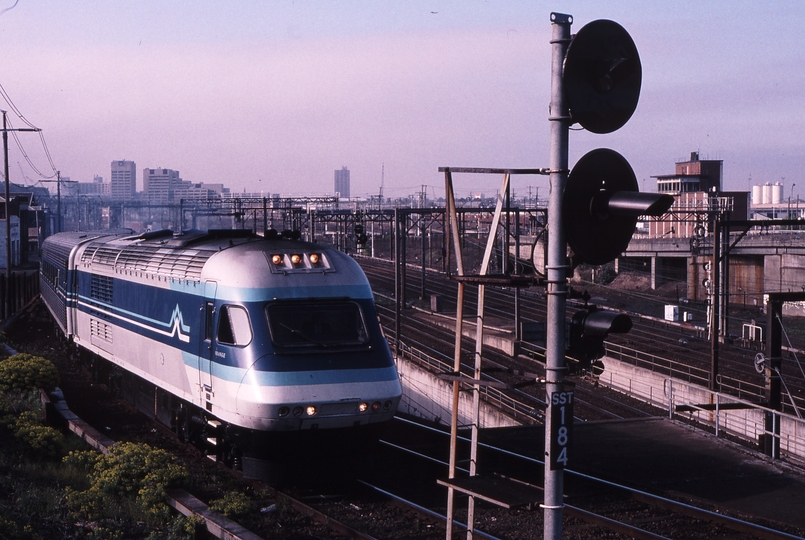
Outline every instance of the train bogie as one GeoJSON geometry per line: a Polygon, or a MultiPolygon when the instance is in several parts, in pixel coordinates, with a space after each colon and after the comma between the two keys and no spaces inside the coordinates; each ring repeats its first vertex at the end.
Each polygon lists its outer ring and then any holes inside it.
{"type": "Polygon", "coordinates": [[[281,238],[263,239],[230,231],[175,235],[165,231],[142,235],[99,233],[63,233],[44,240],[41,279],[43,299],[64,333],[82,348],[106,360],[111,365],[109,385],[136,377],[138,382],[128,382],[128,398],[142,410],[172,428],[183,438],[215,441],[215,452],[262,476],[264,454],[271,454],[267,462],[277,462],[284,446],[301,452],[319,445],[377,438],[377,428],[392,419],[401,395],[400,382],[387,345],[380,331],[369,285],[359,266],[345,254],[320,246],[281,238]]]}

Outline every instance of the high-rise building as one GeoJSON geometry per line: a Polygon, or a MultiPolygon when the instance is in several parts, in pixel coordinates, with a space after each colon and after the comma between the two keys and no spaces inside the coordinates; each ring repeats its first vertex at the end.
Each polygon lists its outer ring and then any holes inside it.
{"type": "Polygon", "coordinates": [[[174,201],[174,191],[178,191],[183,184],[178,171],[174,170],[161,168],[153,169],[145,168],[143,171],[143,194],[144,198],[150,201],[169,202],[174,201]]]}
{"type": "Polygon", "coordinates": [[[135,197],[136,193],[136,164],[132,161],[121,160],[111,162],[111,195],[113,199],[131,199],[135,197]]]}
{"type": "Polygon", "coordinates": [[[350,198],[350,172],[346,166],[342,166],[341,170],[334,170],[334,190],[337,197],[344,198],[350,198]]]}

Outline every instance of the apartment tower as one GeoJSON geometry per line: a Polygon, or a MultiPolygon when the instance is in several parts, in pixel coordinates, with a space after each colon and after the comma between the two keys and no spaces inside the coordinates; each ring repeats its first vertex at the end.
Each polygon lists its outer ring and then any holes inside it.
{"type": "Polygon", "coordinates": [[[111,162],[111,195],[113,199],[124,200],[135,198],[136,193],[136,164],[132,161],[121,160],[111,162]]]}

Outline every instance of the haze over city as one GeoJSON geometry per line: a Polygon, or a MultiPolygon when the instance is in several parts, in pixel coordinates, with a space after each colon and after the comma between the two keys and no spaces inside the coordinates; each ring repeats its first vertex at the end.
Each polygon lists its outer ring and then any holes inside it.
{"type": "MultiPolygon", "coordinates": [[[[138,169],[162,167],[178,170],[185,181],[223,183],[235,191],[279,193],[285,196],[333,193],[333,170],[350,167],[353,198],[378,194],[384,168],[386,197],[403,197],[427,187],[429,198],[443,195],[443,178],[437,167],[544,167],[548,166],[551,11],[574,15],[573,32],[599,17],[617,21],[629,31],[639,50],[643,68],[642,92],[635,115],[621,130],[605,136],[574,130],[570,136],[570,164],[594,147],[611,147],[631,162],[643,190],[655,191],[654,175],[674,173],[674,163],[698,151],[703,159],[724,160],[724,190],[748,190],[753,183],[783,182],[786,196],[804,194],[805,133],[802,91],[805,86],[805,49],[801,35],[805,19],[805,4],[794,1],[757,2],[519,1],[312,2],[308,1],[243,2],[56,2],[12,0],[0,3],[0,84],[14,105],[0,101],[14,127],[26,127],[15,111],[42,130],[54,167],[75,181],[90,182],[96,174],[108,180],[111,160],[135,160],[138,169]]],[[[10,136],[10,181],[30,185],[54,174],[36,133],[18,133],[18,138],[36,171],[10,136]]],[[[474,176],[458,180],[459,196],[475,192],[495,193],[500,179],[474,176]]],[[[513,190],[523,196],[530,185],[547,197],[547,177],[516,179],[513,190]]]]}

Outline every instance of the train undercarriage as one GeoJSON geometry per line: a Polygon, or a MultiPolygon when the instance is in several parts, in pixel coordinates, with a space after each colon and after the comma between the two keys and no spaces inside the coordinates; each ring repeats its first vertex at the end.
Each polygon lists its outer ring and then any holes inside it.
{"type": "Polygon", "coordinates": [[[83,367],[89,371],[94,382],[105,385],[112,395],[127,402],[147,417],[170,429],[181,442],[191,444],[206,454],[208,458],[243,473],[244,478],[260,480],[272,485],[301,485],[313,483],[350,481],[369,466],[384,425],[374,425],[334,430],[311,430],[288,432],[261,432],[227,424],[200,407],[183,400],[146,380],[119,367],[106,359],[79,348],[78,354],[83,367]]]}

